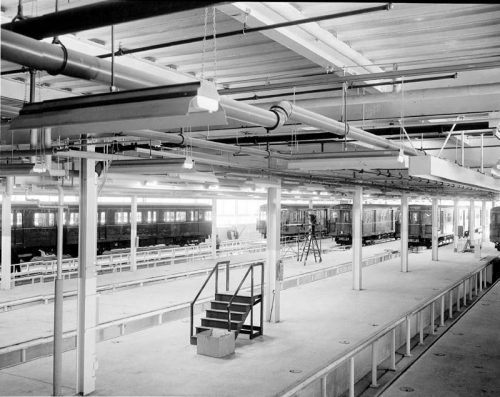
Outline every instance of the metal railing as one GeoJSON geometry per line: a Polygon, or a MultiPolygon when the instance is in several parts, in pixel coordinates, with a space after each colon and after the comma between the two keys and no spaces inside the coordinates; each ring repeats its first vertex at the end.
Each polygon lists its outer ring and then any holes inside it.
{"type": "Polygon", "coordinates": [[[423,311],[430,307],[430,325],[431,335],[435,334],[435,303],[440,300],[440,326],[444,326],[445,314],[445,296],[449,295],[449,319],[453,318],[453,290],[457,288],[457,310],[460,311],[460,286],[463,286],[462,295],[464,306],[466,302],[467,292],[471,301],[474,288],[477,296],[487,285],[487,279],[486,274],[488,266],[493,266],[488,262],[475,271],[471,272],[440,293],[407,312],[397,320],[393,321],[375,334],[357,344],[354,348],[304,380],[292,388],[281,394],[281,397],[292,397],[297,395],[304,389],[319,379],[321,386],[321,397],[328,396],[326,378],[330,372],[349,360],[349,397],[354,397],[355,373],[355,365],[354,358],[358,353],[371,346],[372,369],[371,374],[371,387],[378,387],[377,378],[377,365],[376,343],[391,331],[391,341],[389,370],[395,370],[396,362],[396,328],[404,323],[406,324],[405,345],[405,356],[409,357],[411,353],[411,316],[417,316],[418,322],[419,343],[423,345],[424,335],[424,328],[423,311]]]}
{"type": "Polygon", "coordinates": [[[220,261],[222,262],[217,262],[207,277],[205,281],[193,300],[190,305],[190,337],[193,337],[194,333],[194,306],[197,300],[204,289],[214,274],[216,274],[215,279],[215,294],[219,293],[218,292],[218,284],[219,266],[225,265],[226,279],[226,291],[230,290],[229,289],[229,284],[230,278],[229,265],[230,261],[220,261]]]}
{"type": "MultiPolygon", "coordinates": [[[[162,248],[142,251],[138,251],[136,255],[137,268],[146,268],[167,265],[184,262],[188,262],[211,257],[211,247],[205,243],[195,246],[191,246],[168,248],[162,248]]],[[[13,277],[12,281],[14,285],[31,284],[38,282],[51,281],[55,272],[56,264],[56,260],[45,261],[25,262],[18,264],[21,268],[21,273],[12,273],[13,277]]],[[[96,266],[99,274],[120,272],[130,270],[130,252],[116,253],[98,256],[96,260],[96,266]]],[[[266,249],[266,245],[260,240],[253,241],[233,240],[228,240],[221,243],[221,248],[217,254],[218,256],[230,254],[235,254],[243,252],[259,252],[266,249]]],[[[73,278],[78,276],[78,258],[67,258],[63,260],[63,274],[64,278],[73,278]]]]}
{"type": "Polygon", "coordinates": [[[250,331],[251,339],[253,336],[253,319],[254,293],[254,268],[261,265],[261,282],[260,286],[261,291],[260,306],[260,333],[262,336],[263,330],[263,308],[264,286],[264,262],[258,262],[250,265],[250,266],[245,273],[239,285],[233,295],[230,299],[227,305],[228,321],[228,331],[231,331],[231,312],[230,307],[236,297],[249,274],[251,274],[251,282],[250,291],[251,301],[250,314],[251,318],[250,327],[250,331]]]}

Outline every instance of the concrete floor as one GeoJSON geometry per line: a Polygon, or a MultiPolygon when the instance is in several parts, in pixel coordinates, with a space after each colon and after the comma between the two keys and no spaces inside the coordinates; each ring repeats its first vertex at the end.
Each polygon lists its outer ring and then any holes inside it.
{"type": "MultiPolygon", "coordinates": [[[[250,341],[244,335],[237,338],[236,353],[225,359],[217,359],[196,354],[196,347],[189,344],[189,318],[178,320],[126,336],[97,344],[98,368],[95,395],[240,396],[274,396],[327,364],[382,327],[478,267],[482,262],[471,253],[462,254],[454,253],[451,245],[439,248],[440,262],[432,262],[430,250],[409,256],[409,273],[401,273],[399,258],[363,269],[363,291],[352,291],[352,273],[346,273],[283,291],[281,297],[281,323],[265,323],[264,336],[250,341]]],[[[0,371],[0,395],[50,395],[52,358],[48,357],[0,371]]],[[[66,394],[75,394],[75,351],[64,353],[64,384],[66,394]]],[[[166,286],[175,283],[164,284],[154,296],[144,293],[144,299],[151,303],[169,290],[166,286]]],[[[108,310],[122,310],[113,304],[103,306],[100,313],[104,316],[108,310]]],[[[498,255],[491,245],[486,244],[483,255],[498,255]]],[[[178,285],[176,291],[190,289],[189,296],[193,295],[194,287],[178,285]]],[[[3,312],[0,316],[0,332],[4,323],[3,312]]],[[[326,266],[330,260],[324,260],[322,264],[312,266],[326,266]]],[[[378,246],[363,248],[364,252],[378,246]]],[[[334,259],[338,260],[339,253],[335,253],[334,259]]]]}
{"type": "MultiPolygon", "coordinates": [[[[123,317],[190,302],[193,298],[207,276],[203,275],[189,278],[144,286],[139,288],[123,289],[101,293],[99,300],[99,321],[104,322],[119,319],[123,317]]],[[[53,302],[45,305],[36,305],[17,310],[0,313],[0,348],[38,338],[51,336],[53,332],[53,302]]],[[[212,268],[217,260],[205,260],[181,264],[182,263],[149,269],[143,269],[133,272],[112,273],[98,276],[98,286],[164,275],[172,275],[200,269],[212,268]]],[[[287,260],[285,266],[285,276],[291,276],[350,261],[353,254],[348,250],[334,252],[324,255],[324,261],[319,263],[309,260],[307,266],[293,259],[287,260]]],[[[54,283],[39,283],[34,285],[19,286],[9,290],[0,291],[0,302],[53,293],[54,283]]],[[[75,298],[64,300],[64,331],[70,331],[76,328],[77,303],[75,298]]],[[[400,244],[397,240],[382,244],[364,247],[365,257],[384,252],[388,249],[397,249],[400,244]]],[[[265,252],[231,256],[227,258],[233,264],[244,262],[264,260],[265,252]]],[[[232,269],[231,274],[232,284],[238,284],[246,269],[232,269]]],[[[77,279],[64,281],[64,291],[76,291],[77,279]]],[[[209,284],[200,299],[213,295],[213,286],[209,284]]]]}
{"type": "Polygon", "coordinates": [[[434,345],[383,393],[380,397],[394,397],[406,395],[413,397],[441,397],[454,396],[458,397],[481,396],[487,397],[500,396],[500,283],[498,283],[489,291],[443,336],[434,345]]]}

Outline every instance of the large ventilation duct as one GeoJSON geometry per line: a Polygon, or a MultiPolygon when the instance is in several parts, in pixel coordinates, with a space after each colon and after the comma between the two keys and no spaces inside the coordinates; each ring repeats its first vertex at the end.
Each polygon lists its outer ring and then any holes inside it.
{"type": "Polygon", "coordinates": [[[32,38],[39,39],[107,26],[152,17],[199,8],[220,3],[212,1],[189,0],[175,1],[155,1],[133,0],[109,0],[93,4],[86,5],[56,12],[37,17],[20,20],[2,25],[2,29],[10,30],[32,38]]]}
{"type": "MultiPolygon", "coordinates": [[[[1,52],[2,59],[39,70],[45,70],[52,74],[61,74],[73,77],[109,84],[111,80],[111,62],[55,45],[37,41],[22,35],[2,29],[1,52]]],[[[114,81],[116,86],[126,89],[130,89],[161,85],[172,83],[163,77],[141,74],[137,70],[118,64],[114,64],[114,81]]]]}

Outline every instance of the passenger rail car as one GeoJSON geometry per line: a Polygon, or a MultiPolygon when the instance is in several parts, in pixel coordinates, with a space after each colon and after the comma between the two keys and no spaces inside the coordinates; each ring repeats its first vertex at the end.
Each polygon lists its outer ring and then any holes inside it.
{"type": "MultiPolygon", "coordinates": [[[[328,208],[318,208],[310,209],[304,205],[281,205],[281,236],[284,237],[298,236],[309,232],[311,227],[311,219],[310,215],[314,215],[315,223],[314,228],[316,233],[324,235],[328,233],[328,208]]],[[[257,229],[265,239],[267,234],[267,205],[260,206],[259,217],[257,221],[257,229]]]]}
{"type": "MultiPolygon", "coordinates": [[[[432,245],[432,205],[409,205],[409,246],[425,246],[429,249],[432,245]]],[[[453,242],[454,237],[453,228],[453,206],[438,206],[439,217],[438,218],[438,244],[447,244],[453,242]]]]}
{"type": "Polygon", "coordinates": [[[494,243],[497,250],[500,251],[500,207],[494,207],[491,209],[490,216],[490,241],[494,243]]]}
{"type": "MultiPolygon", "coordinates": [[[[200,244],[211,234],[211,205],[138,205],[137,209],[137,236],[139,240],[139,246],[147,246],[163,244],[168,245],[200,244]]],[[[12,263],[17,263],[21,260],[28,261],[34,256],[39,255],[41,250],[45,252],[55,252],[57,241],[57,208],[41,208],[33,204],[13,204],[11,214],[12,236],[12,263]]],[[[130,247],[130,219],[131,215],[130,206],[105,204],[98,206],[97,215],[97,253],[100,254],[107,250],[130,247]]],[[[63,243],[63,253],[78,256],[79,222],[79,205],[70,205],[64,210],[63,243]]]]}
{"type": "MultiPolygon", "coordinates": [[[[362,238],[363,244],[373,244],[375,241],[390,238],[400,238],[400,212],[397,206],[377,204],[364,204],[362,212],[362,238]]],[[[352,245],[352,204],[340,204],[330,208],[329,225],[330,234],[338,244],[345,245],[352,245]]]]}

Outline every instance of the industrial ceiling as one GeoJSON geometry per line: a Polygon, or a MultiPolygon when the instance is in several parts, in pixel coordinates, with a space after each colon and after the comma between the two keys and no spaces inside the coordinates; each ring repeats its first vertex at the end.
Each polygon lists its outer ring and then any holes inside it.
{"type": "Polygon", "coordinates": [[[500,187],[500,81],[500,4],[481,4],[257,2],[251,3],[130,1],[62,1],[50,0],[26,1],[3,0],[2,5],[2,50],[0,176],[15,175],[17,187],[56,185],[61,179],[66,186],[77,187],[78,164],[83,143],[94,143],[101,187],[107,192],[147,191],[152,194],[168,189],[171,195],[188,190],[195,195],[234,194],[248,197],[279,180],[285,192],[307,191],[341,196],[359,184],[375,195],[396,196],[403,191],[422,196],[499,199],[500,187]],[[218,111],[210,113],[184,109],[168,98],[173,89],[190,93],[201,79],[217,89],[218,111]],[[151,115],[156,106],[144,100],[154,89],[165,86],[154,93],[172,102],[162,108],[179,115],[151,115]],[[52,172],[33,173],[32,167],[44,162],[47,155],[51,155],[52,172]],[[26,119],[30,115],[42,124],[32,127],[26,119]],[[87,121],[95,115],[99,128],[87,121]],[[41,132],[50,127],[48,142],[41,132]],[[34,127],[38,135],[36,143],[32,142],[34,127]],[[195,166],[185,170],[185,161],[195,166]]]}

